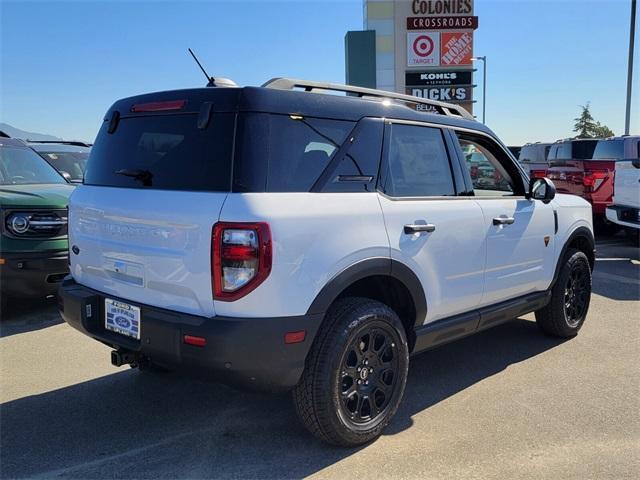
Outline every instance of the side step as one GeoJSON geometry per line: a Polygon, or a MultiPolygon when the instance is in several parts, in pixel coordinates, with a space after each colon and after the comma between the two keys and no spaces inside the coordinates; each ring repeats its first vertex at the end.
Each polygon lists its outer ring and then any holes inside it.
{"type": "Polygon", "coordinates": [[[544,307],[550,301],[551,291],[536,292],[494,305],[485,307],[466,313],[443,319],[415,328],[416,340],[413,354],[418,353],[492,327],[544,307]]]}

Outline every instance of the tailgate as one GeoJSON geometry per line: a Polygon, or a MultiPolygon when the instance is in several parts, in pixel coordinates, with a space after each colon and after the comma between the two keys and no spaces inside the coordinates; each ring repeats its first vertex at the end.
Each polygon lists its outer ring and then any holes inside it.
{"type": "Polygon", "coordinates": [[[556,188],[559,193],[567,193],[581,196],[586,192],[583,184],[584,174],[584,162],[581,160],[561,160],[559,161],[552,161],[547,173],[547,177],[552,180],[556,188]]]}
{"type": "Polygon", "coordinates": [[[625,160],[616,163],[614,189],[614,204],[640,208],[640,160],[625,160]]]}
{"type": "Polygon", "coordinates": [[[211,282],[210,256],[212,226],[216,221],[227,193],[150,191],[133,189],[81,186],[74,192],[70,208],[70,246],[79,252],[71,254],[71,272],[77,282],[109,295],[131,301],[203,316],[214,316],[211,282]]]}

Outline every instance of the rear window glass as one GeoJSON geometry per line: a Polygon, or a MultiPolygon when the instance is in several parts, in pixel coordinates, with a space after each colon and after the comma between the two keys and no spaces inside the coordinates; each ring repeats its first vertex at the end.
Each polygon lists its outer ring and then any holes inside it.
{"type": "Polygon", "coordinates": [[[201,191],[228,191],[230,187],[231,163],[234,128],[234,114],[217,114],[213,115],[207,127],[202,129],[197,128],[198,114],[153,115],[122,118],[113,134],[107,133],[108,123],[104,123],[94,145],[86,168],[84,184],[119,187],[201,191]]]}
{"type": "Polygon", "coordinates": [[[575,159],[579,160],[588,159],[592,159],[595,147],[598,142],[591,140],[575,140],[573,141],[554,144],[551,148],[548,156],[549,160],[566,160],[575,159]]]}
{"type": "Polygon", "coordinates": [[[520,162],[533,162],[537,160],[536,151],[538,147],[533,145],[531,146],[523,146],[521,150],[518,158],[520,162]]]}
{"type": "Polygon", "coordinates": [[[237,148],[234,165],[234,181],[233,190],[240,192],[308,192],[354,127],[354,122],[288,115],[257,113],[248,113],[239,116],[237,140],[237,148]]]}
{"type": "Polygon", "coordinates": [[[618,139],[614,140],[604,140],[598,141],[593,154],[593,159],[611,159],[615,160],[624,158],[624,143],[622,139],[618,139]]]}

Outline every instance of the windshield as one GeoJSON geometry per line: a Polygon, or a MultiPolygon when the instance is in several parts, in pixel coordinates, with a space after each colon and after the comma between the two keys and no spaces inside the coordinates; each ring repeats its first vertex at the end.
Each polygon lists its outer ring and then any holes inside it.
{"type": "Polygon", "coordinates": [[[62,176],[36,153],[32,150],[27,148],[19,148],[4,146],[0,149],[0,185],[41,184],[63,184],[67,183],[62,176]]]}

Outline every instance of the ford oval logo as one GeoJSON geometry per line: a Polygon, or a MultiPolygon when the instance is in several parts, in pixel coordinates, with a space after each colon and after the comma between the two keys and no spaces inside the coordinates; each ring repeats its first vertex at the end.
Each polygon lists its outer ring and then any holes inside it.
{"type": "Polygon", "coordinates": [[[124,329],[126,329],[130,328],[131,324],[130,320],[127,318],[123,316],[116,316],[114,319],[115,323],[120,327],[124,329]]]}

